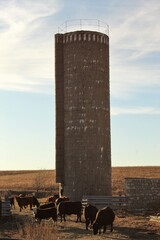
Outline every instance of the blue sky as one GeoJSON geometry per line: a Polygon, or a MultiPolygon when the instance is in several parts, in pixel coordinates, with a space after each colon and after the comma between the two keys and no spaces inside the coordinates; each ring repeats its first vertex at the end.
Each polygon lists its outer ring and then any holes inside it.
{"type": "Polygon", "coordinates": [[[160,43],[160,0],[97,0],[83,0],[79,1],[73,0],[0,0],[0,122],[0,170],[41,169],[55,169],[55,95],[54,88],[55,84],[54,55],[54,36],[57,32],[59,27],[67,20],[78,19],[96,19],[109,24],[110,50],[110,80],[111,102],[111,126],[112,166],[139,166],[160,165],[160,43]]]}

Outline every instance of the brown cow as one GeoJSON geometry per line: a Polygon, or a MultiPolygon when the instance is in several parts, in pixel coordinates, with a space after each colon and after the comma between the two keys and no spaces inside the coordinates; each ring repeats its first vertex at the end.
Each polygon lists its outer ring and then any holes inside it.
{"type": "Polygon", "coordinates": [[[29,204],[31,210],[32,210],[32,206],[37,206],[38,208],[40,204],[39,203],[36,197],[33,196],[19,197],[20,196],[16,197],[17,202],[19,207],[20,207],[20,212],[24,206],[25,209],[29,204]]]}

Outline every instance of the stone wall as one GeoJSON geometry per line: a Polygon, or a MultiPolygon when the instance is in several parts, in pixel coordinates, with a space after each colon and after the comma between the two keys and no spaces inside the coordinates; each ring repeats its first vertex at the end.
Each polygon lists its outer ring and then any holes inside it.
{"type": "Polygon", "coordinates": [[[127,197],[129,197],[128,204],[128,209],[132,211],[134,211],[139,210],[137,211],[143,210],[160,209],[160,178],[125,178],[125,189],[127,197]]]}

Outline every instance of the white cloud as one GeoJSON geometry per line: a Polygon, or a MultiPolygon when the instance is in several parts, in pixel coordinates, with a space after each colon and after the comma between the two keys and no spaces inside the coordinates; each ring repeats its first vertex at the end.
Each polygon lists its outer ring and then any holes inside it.
{"type": "Polygon", "coordinates": [[[154,58],[154,54],[160,53],[160,33],[159,28],[160,14],[159,16],[160,8],[160,2],[155,0],[152,4],[150,1],[141,1],[141,6],[140,4],[134,9],[126,9],[120,22],[111,22],[110,31],[110,51],[111,81],[111,92],[112,96],[117,97],[128,97],[130,93],[136,92],[138,88],[146,86],[157,85],[157,87],[160,87],[160,65],[158,61],[153,64],[153,63],[148,64],[146,60],[150,61],[150,53],[154,58]]]}
{"type": "MultiPolygon", "coordinates": [[[[54,79],[54,52],[53,33],[57,30],[56,19],[60,18],[63,23],[63,17],[69,18],[65,10],[68,5],[65,1],[51,0],[46,1],[42,0],[36,1],[29,0],[25,1],[11,0],[0,2],[0,54],[0,89],[11,89],[15,90],[23,87],[23,91],[31,89],[30,81],[33,81],[41,85],[42,81],[46,84],[48,79],[54,79]],[[62,12],[54,18],[54,14],[61,10],[61,4],[65,4],[62,12]],[[50,22],[52,18],[52,23],[50,22]]],[[[101,20],[109,23],[110,31],[110,57],[111,93],[113,97],[127,97],[139,87],[155,84],[160,84],[160,68],[158,64],[147,65],[144,59],[149,58],[149,54],[160,51],[159,43],[160,41],[159,20],[160,2],[155,0],[151,1],[134,1],[134,3],[128,3],[128,1],[113,1],[109,4],[103,3],[105,7],[101,11],[110,14],[110,22],[105,21],[106,15],[101,20]],[[119,4],[116,13],[114,13],[117,3],[119,4]]],[[[79,6],[75,1],[73,7],[70,11],[74,12],[74,8],[79,6]]],[[[86,12],[89,7],[86,2],[86,12]]],[[[87,17],[91,17],[89,12],[87,17]]]]}
{"type": "MultiPolygon", "coordinates": [[[[118,49],[134,49],[140,52],[138,53],[144,55],[154,51],[160,50],[159,46],[160,36],[159,26],[160,16],[159,14],[160,10],[160,2],[158,1],[154,4],[150,2],[150,4],[148,1],[144,1],[142,5],[137,6],[137,8],[133,10],[131,9],[126,9],[126,12],[122,14],[124,14],[123,20],[121,22],[117,22],[112,25],[110,31],[111,43],[115,47],[117,46],[118,49]]],[[[136,56],[133,57],[136,58],[136,56]]]]}
{"type": "Polygon", "coordinates": [[[0,53],[0,90],[27,91],[36,91],[35,85],[48,85],[48,78],[53,79],[53,52],[50,51],[53,49],[53,38],[51,28],[48,32],[44,23],[46,18],[54,14],[59,10],[59,6],[57,5],[57,1],[50,0],[46,2],[42,1],[29,1],[31,0],[23,1],[17,1],[12,0],[8,1],[0,2],[0,20],[3,24],[2,25],[2,29],[0,26],[0,46],[1,44],[0,53]]]}
{"type": "Polygon", "coordinates": [[[54,83],[53,83],[52,79],[42,78],[35,78],[31,77],[29,78],[25,78],[24,75],[18,75],[11,73],[13,74],[0,74],[0,90],[4,90],[22,92],[29,92],[42,93],[46,93],[53,94],[54,83]]]}
{"type": "Polygon", "coordinates": [[[136,108],[138,107],[133,108],[133,107],[128,108],[112,107],[111,110],[111,114],[112,116],[119,115],[133,114],[134,115],[144,114],[151,115],[160,115],[160,109],[151,108],[147,107],[140,107],[136,108]]]}
{"type": "Polygon", "coordinates": [[[144,91],[144,88],[148,88],[155,85],[156,91],[158,87],[160,91],[160,68],[156,65],[148,65],[144,66],[142,63],[142,66],[138,66],[138,64],[132,65],[134,64],[124,63],[125,64],[120,63],[120,64],[111,65],[111,75],[110,79],[111,91],[111,95],[114,97],[127,98],[132,95],[136,92],[140,91],[144,91]]]}

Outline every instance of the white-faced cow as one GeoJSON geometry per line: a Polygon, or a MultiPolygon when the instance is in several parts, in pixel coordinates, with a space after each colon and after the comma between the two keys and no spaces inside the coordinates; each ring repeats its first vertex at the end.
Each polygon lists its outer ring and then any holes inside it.
{"type": "Polygon", "coordinates": [[[52,218],[55,223],[57,222],[57,209],[54,207],[49,207],[51,208],[46,208],[40,209],[42,208],[37,208],[33,209],[33,210],[35,217],[36,221],[40,221],[38,222],[40,223],[42,219],[48,219],[52,218]]]}
{"type": "Polygon", "coordinates": [[[96,235],[98,232],[98,230],[100,235],[101,231],[101,228],[103,228],[103,233],[107,232],[106,231],[107,224],[108,225],[112,226],[111,227],[111,233],[113,230],[113,223],[115,219],[115,215],[113,211],[110,207],[106,207],[104,208],[99,210],[96,215],[96,218],[93,224],[93,233],[96,235]]]}

